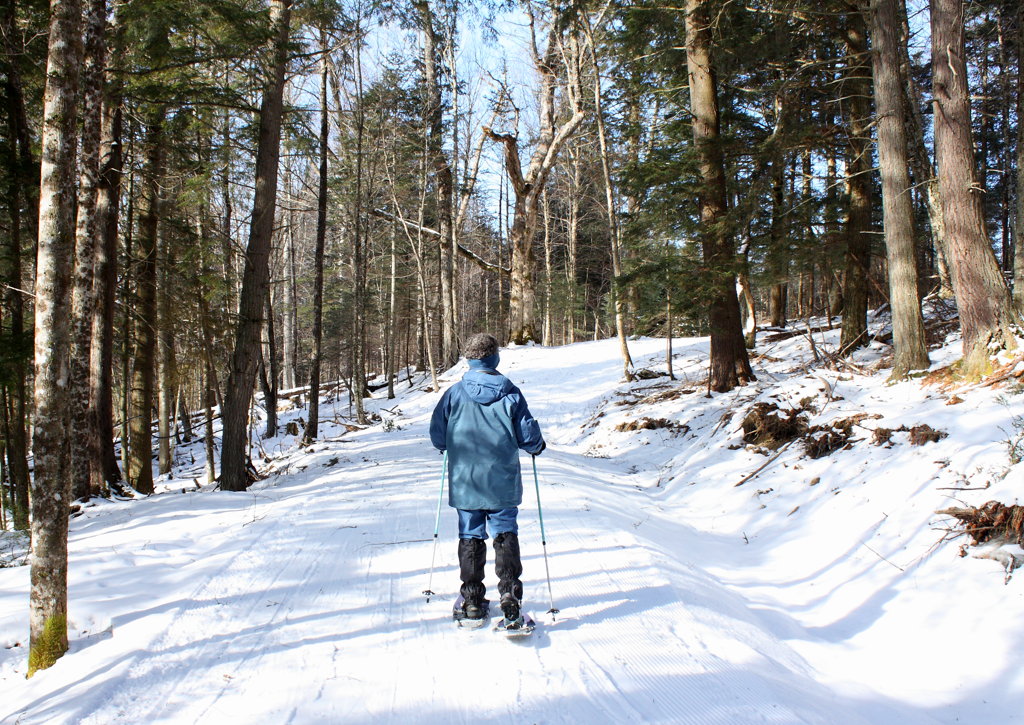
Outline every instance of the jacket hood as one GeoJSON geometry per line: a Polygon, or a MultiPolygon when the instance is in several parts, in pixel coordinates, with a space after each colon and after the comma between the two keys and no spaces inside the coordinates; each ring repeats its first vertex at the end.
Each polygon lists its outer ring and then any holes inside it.
{"type": "Polygon", "coordinates": [[[493,370],[473,367],[462,378],[463,387],[468,396],[475,402],[486,405],[494,402],[511,390],[512,384],[506,377],[493,370]]]}

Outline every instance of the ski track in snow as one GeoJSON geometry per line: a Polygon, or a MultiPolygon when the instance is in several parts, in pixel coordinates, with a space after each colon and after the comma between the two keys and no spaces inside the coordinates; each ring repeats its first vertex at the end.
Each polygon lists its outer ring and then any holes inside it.
{"type": "MultiPolygon", "coordinates": [[[[503,351],[503,370],[522,387],[552,447],[539,460],[552,589],[560,613],[551,618],[530,458],[523,456],[525,499],[520,520],[527,608],[540,624],[531,637],[514,642],[488,630],[460,631],[449,618],[458,587],[454,512],[444,505],[430,603],[425,601],[441,460],[426,440],[426,424],[437,395],[413,393],[382,405],[402,408],[399,430],[370,429],[294,452],[287,465],[246,493],[170,493],[137,502],[105,504],[72,524],[71,652],[28,683],[10,650],[0,662],[5,694],[0,700],[0,723],[513,723],[560,724],[630,723],[826,725],[922,725],[939,722],[924,712],[882,697],[834,691],[780,635],[773,619],[703,567],[702,554],[715,561],[715,537],[677,523],[672,508],[639,488],[634,471],[581,449],[582,429],[620,373],[613,344],[580,345],[580,364],[570,369],[561,356],[526,350],[503,351]]],[[[0,583],[27,591],[27,567],[0,572],[0,583]]],[[[656,355],[663,342],[635,343],[635,355],[656,355]]],[[[492,550],[489,545],[487,589],[496,597],[492,550]]],[[[27,622],[0,609],[0,616],[27,630],[27,622]]]]}

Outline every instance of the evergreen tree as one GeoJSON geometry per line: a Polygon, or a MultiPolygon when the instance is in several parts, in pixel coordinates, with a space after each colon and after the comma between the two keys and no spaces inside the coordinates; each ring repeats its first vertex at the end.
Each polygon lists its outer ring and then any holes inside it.
{"type": "Polygon", "coordinates": [[[904,109],[903,89],[905,85],[900,77],[900,58],[898,46],[898,9],[896,0],[872,0],[869,9],[871,39],[873,48],[872,58],[877,115],[877,134],[882,186],[885,242],[888,257],[890,298],[892,303],[895,355],[892,374],[894,378],[904,377],[910,370],[927,368],[929,363],[925,340],[924,326],[918,296],[913,210],[909,172],[909,156],[904,109]]]}
{"type": "Polygon", "coordinates": [[[248,455],[248,412],[256,376],[257,356],[269,282],[269,251],[274,224],[285,76],[290,28],[291,0],[271,0],[271,22],[274,32],[261,108],[256,163],[256,188],[240,298],[239,315],[223,410],[224,423],[221,483],[223,490],[244,491],[252,481],[251,466],[248,455]]]}
{"type": "Polygon", "coordinates": [[[964,38],[963,7],[961,0],[931,0],[932,62],[935,129],[935,150],[946,233],[963,339],[963,372],[970,377],[984,374],[990,366],[990,357],[995,350],[1016,348],[1012,327],[1019,319],[1014,311],[986,232],[982,201],[977,191],[979,183],[976,173],[964,38]]]}

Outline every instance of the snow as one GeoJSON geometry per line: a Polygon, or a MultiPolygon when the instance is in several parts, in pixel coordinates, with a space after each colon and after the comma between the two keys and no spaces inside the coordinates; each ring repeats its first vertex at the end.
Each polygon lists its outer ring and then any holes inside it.
{"type": "MultiPolygon", "coordinates": [[[[541,625],[529,639],[513,641],[487,630],[460,631],[449,618],[458,587],[454,512],[444,506],[434,575],[429,574],[441,460],[427,440],[428,417],[439,397],[422,377],[390,401],[381,389],[367,405],[388,423],[348,431],[345,397],[322,400],[322,440],[304,449],[288,434],[262,441],[266,478],[244,493],[219,492],[204,484],[203,442],[177,448],[175,475],[159,478],[157,495],[135,500],[100,501],[72,520],[70,540],[70,651],[51,668],[26,681],[29,567],[0,568],[0,723],[627,723],[897,725],[1019,722],[1024,686],[1024,582],[1004,570],[1020,547],[959,552],[966,539],[950,535],[951,520],[934,512],[950,505],[1021,504],[1024,464],[1011,465],[1009,445],[1024,410],[1024,394],[1013,385],[945,388],[918,379],[888,385],[886,369],[871,372],[888,348],[878,343],[856,355],[857,371],[815,366],[805,336],[759,346],[753,362],[758,382],[709,398],[706,394],[707,339],[674,340],[676,382],[663,377],[623,384],[616,340],[503,349],[501,370],[523,389],[550,445],[537,462],[547,545],[542,547],[530,458],[522,456],[527,494],[520,518],[528,608],[541,625]],[[813,405],[812,425],[863,414],[848,448],[811,460],[797,441],[779,452],[744,445],[740,423],[751,404],[813,405]],[[906,432],[893,432],[888,445],[874,445],[873,429],[926,424],[949,437],[913,447],[906,432]],[[678,427],[626,432],[619,425],[643,418],[672,420],[678,427]]],[[[642,338],[629,341],[637,367],[664,372],[664,340],[642,338]]],[[[933,369],[955,360],[958,342],[932,352],[933,369]]],[[[838,332],[814,333],[818,349],[834,349],[838,332]]],[[[442,376],[445,387],[462,376],[464,362],[442,376]]],[[[305,413],[293,408],[280,413],[282,424],[305,413]]]]}

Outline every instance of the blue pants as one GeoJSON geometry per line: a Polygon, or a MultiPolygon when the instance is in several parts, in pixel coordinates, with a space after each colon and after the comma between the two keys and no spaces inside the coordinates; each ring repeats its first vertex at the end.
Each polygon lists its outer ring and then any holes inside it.
{"type": "Polygon", "coordinates": [[[490,533],[496,536],[502,533],[518,533],[517,517],[518,513],[518,507],[512,507],[499,510],[467,510],[457,509],[459,521],[459,539],[477,539],[486,540],[488,536],[487,528],[487,522],[490,521],[490,533]]]}

